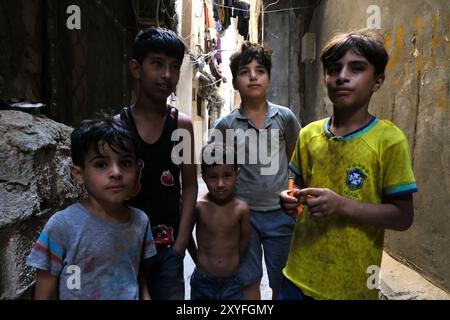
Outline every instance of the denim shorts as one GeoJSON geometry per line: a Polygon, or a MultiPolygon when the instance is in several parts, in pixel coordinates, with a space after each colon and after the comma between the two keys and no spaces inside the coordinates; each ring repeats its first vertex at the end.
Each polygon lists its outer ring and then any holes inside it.
{"type": "Polygon", "coordinates": [[[185,300],[184,274],[184,267],[183,262],[184,256],[174,251],[172,247],[162,247],[158,249],[157,254],[149,258],[144,261],[144,272],[151,298],[154,300],[185,300]]]}
{"type": "Polygon", "coordinates": [[[200,272],[195,268],[190,280],[191,292],[191,300],[240,300],[242,297],[243,287],[238,275],[227,277],[212,277],[200,272]]]}
{"type": "Polygon", "coordinates": [[[287,215],[281,210],[274,210],[265,212],[251,211],[251,234],[249,244],[240,267],[239,276],[244,286],[246,286],[259,280],[263,277],[262,260],[262,255],[264,252],[264,258],[267,270],[269,282],[269,286],[276,292],[280,291],[283,277],[282,270],[286,263],[290,247],[291,239],[295,224],[295,219],[287,215]]]}
{"type": "Polygon", "coordinates": [[[284,276],[283,279],[282,286],[276,297],[276,300],[303,300],[307,301],[310,300],[314,300],[312,297],[304,295],[301,289],[297,287],[297,286],[284,276]]]}

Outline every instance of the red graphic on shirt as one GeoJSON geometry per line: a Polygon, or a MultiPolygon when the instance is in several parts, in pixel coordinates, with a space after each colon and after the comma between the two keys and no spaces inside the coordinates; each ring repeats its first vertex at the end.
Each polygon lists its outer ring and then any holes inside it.
{"type": "Polygon", "coordinates": [[[171,108],[170,114],[169,114],[172,119],[175,119],[176,113],[176,109],[175,108],[171,108]]]}
{"type": "Polygon", "coordinates": [[[160,179],[161,183],[166,186],[173,186],[174,184],[174,178],[170,171],[168,170],[164,171],[163,171],[161,176],[160,179]]]}
{"type": "Polygon", "coordinates": [[[154,228],[153,228],[152,232],[153,238],[155,243],[158,244],[164,245],[171,244],[174,242],[173,232],[173,228],[165,225],[159,225],[154,228]]]}

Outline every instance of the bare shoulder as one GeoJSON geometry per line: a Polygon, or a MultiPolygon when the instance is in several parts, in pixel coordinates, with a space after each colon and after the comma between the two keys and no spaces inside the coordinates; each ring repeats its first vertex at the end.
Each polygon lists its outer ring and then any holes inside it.
{"type": "Polygon", "coordinates": [[[203,196],[197,199],[196,206],[197,209],[201,209],[202,208],[209,203],[209,201],[205,195],[203,195],[203,196]]]}
{"type": "Polygon", "coordinates": [[[235,201],[236,212],[237,212],[241,215],[249,215],[250,213],[250,209],[248,205],[245,201],[239,200],[241,199],[236,198],[235,201]]]}
{"type": "Polygon", "coordinates": [[[192,130],[193,127],[191,118],[189,117],[185,114],[181,112],[179,112],[178,119],[178,126],[179,128],[183,128],[188,130],[192,130]]]}

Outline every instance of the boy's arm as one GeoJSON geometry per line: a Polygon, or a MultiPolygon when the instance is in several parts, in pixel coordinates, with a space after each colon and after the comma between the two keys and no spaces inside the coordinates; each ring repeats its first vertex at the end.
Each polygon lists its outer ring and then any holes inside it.
{"type": "Polygon", "coordinates": [[[307,188],[297,192],[298,196],[304,196],[309,195],[313,197],[306,200],[310,212],[313,217],[319,217],[334,214],[339,214],[353,218],[363,223],[378,227],[402,231],[407,230],[411,225],[413,221],[413,199],[411,194],[397,197],[385,197],[382,204],[375,204],[365,203],[343,197],[329,189],[321,188],[307,188]]]}
{"type": "Polygon", "coordinates": [[[35,300],[54,300],[58,299],[58,278],[54,276],[48,270],[37,269],[36,272],[35,300]]]}
{"type": "Polygon", "coordinates": [[[194,211],[197,198],[198,189],[197,180],[197,168],[194,159],[194,136],[192,122],[187,116],[180,112],[178,122],[178,127],[184,129],[188,130],[189,134],[190,134],[191,160],[189,164],[182,163],[180,167],[181,168],[182,182],[181,216],[178,235],[175,241],[173,249],[177,252],[184,254],[186,249],[188,246],[190,237],[192,233],[194,222],[194,211]]]}
{"type": "Polygon", "coordinates": [[[192,234],[191,234],[189,242],[187,249],[195,265],[196,263],[197,265],[197,248],[195,240],[192,234]]]}
{"type": "Polygon", "coordinates": [[[295,144],[291,144],[293,145],[286,145],[286,153],[288,164],[291,158],[295,148],[295,144]]]}
{"type": "MultiPolygon", "coordinates": [[[[197,264],[197,247],[193,234],[193,232],[191,232],[189,241],[188,248],[187,249],[194,263],[197,264]]],[[[194,212],[194,225],[197,221],[199,212],[199,204],[198,201],[194,212]]]]}
{"type": "Polygon", "coordinates": [[[142,269],[143,266],[141,266],[138,276],[139,290],[139,296],[140,300],[151,300],[151,297],[148,288],[142,269]]]}
{"type": "Polygon", "coordinates": [[[239,252],[241,258],[242,258],[247,248],[250,237],[251,229],[250,214],[250,210],[247,204],[244,204],[242,210],[240,224],[240,231],[239,252]]]}

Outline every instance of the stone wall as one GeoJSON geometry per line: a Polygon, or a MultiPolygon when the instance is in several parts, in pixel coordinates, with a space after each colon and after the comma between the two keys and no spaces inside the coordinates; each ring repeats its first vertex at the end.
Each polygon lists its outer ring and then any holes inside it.
{"type": "Polygon", "coordinates": [[[25,260],[41,229],[51,215],[55,212],[74,202],[81,193],[80,189],[70,180],[70,138],[71,128],[44,117],[39,117],[18,111],[0,111],[0,262],[0,299],[12,299],[28,296],[27,290],[35,279],[31,269],[25,266],[25,260]]]}

